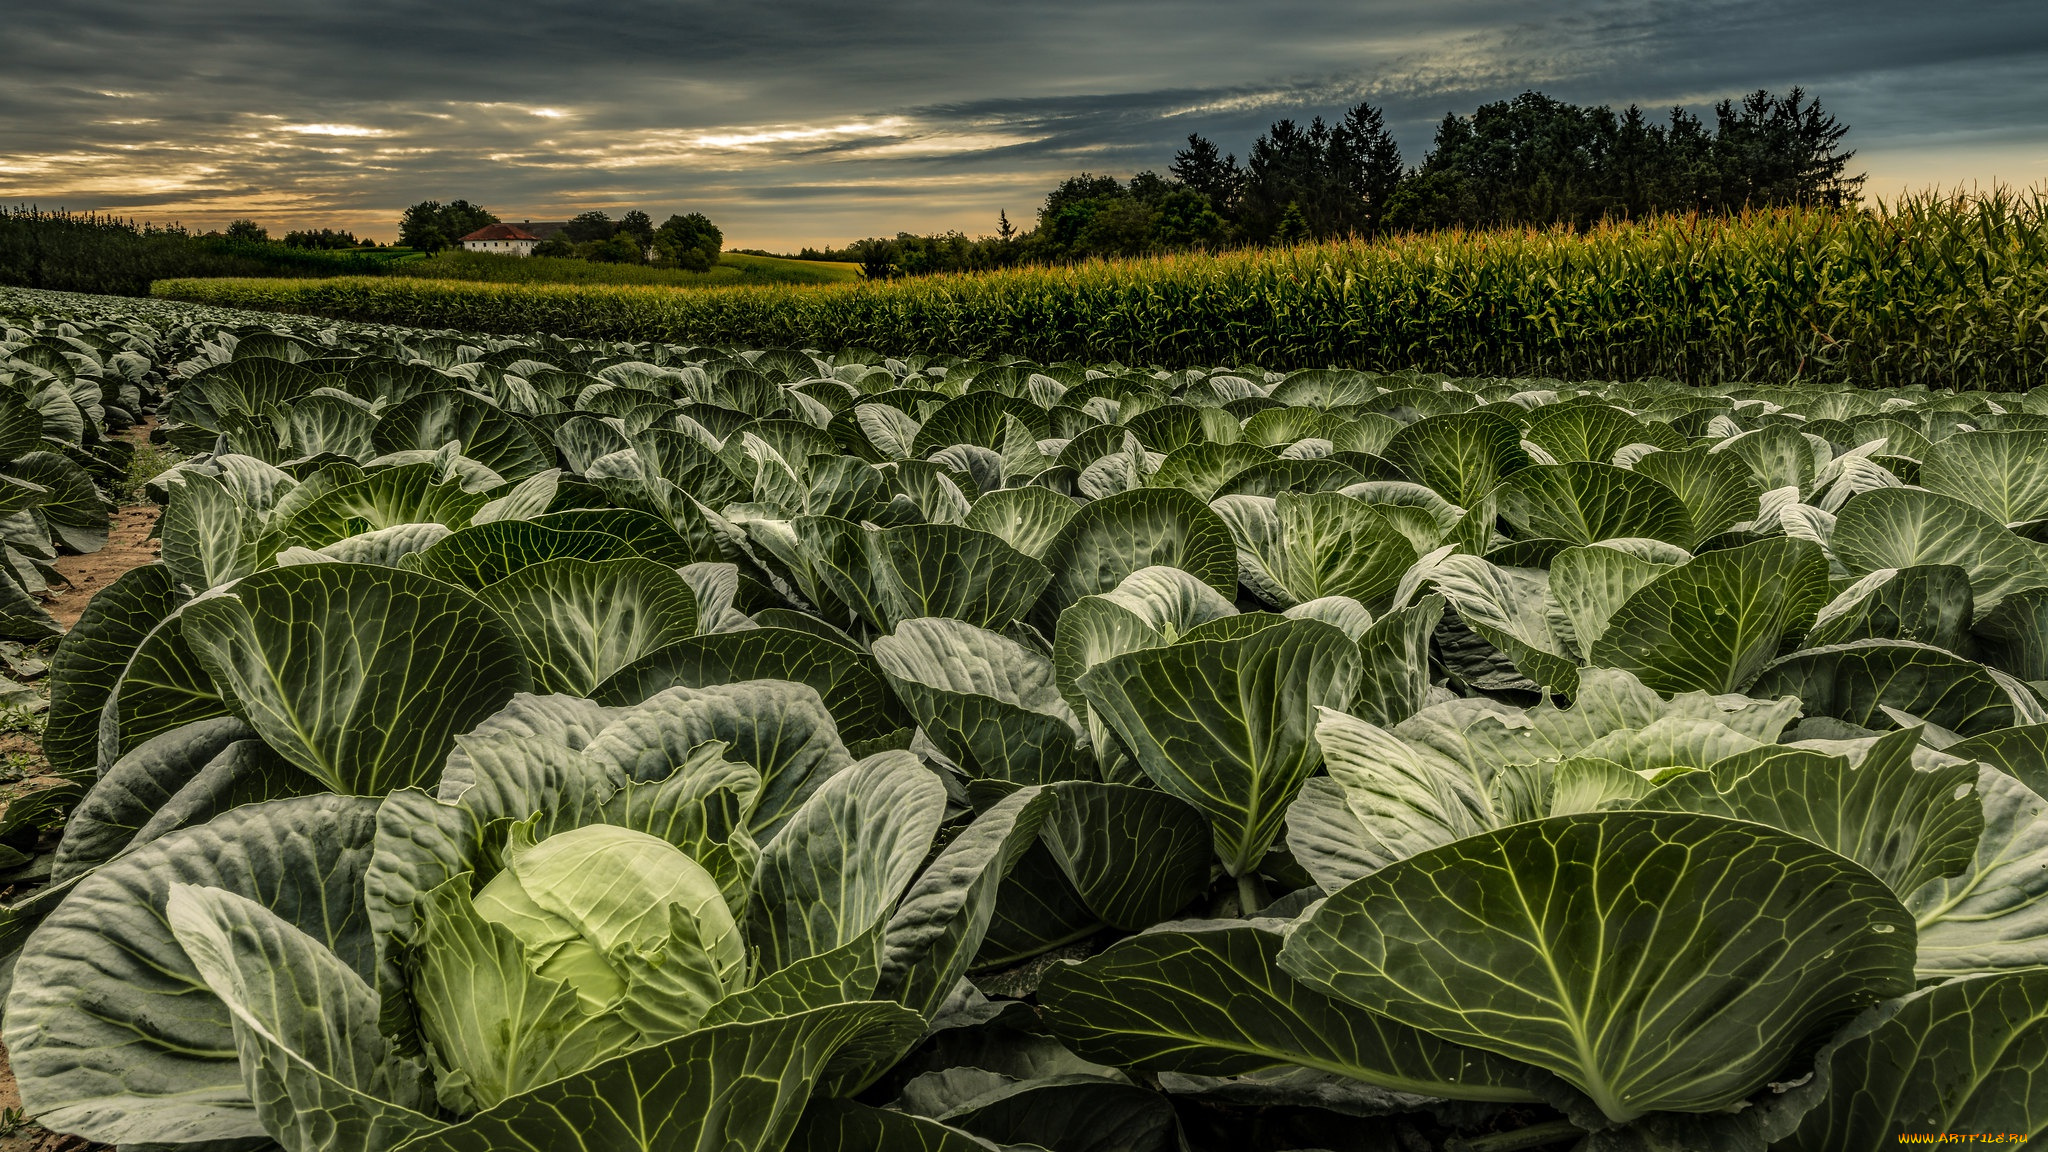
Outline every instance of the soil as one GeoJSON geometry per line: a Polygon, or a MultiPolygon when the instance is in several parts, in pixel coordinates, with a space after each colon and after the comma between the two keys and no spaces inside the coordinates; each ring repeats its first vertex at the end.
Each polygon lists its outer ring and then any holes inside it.
{"type": "Polygon", "coordinates": [[[45,607],[56,620],[67,629],[74,625],[93,595],[128,571],[157,559],[160,543],[151,537],[160,510],[154,503],[120,508],[113,513],[109,542],[99,552],[83,555],[62,555],[55,562],[55,568],[68,585],[53,599],[45,602],[45,607]]]}
{"type": "Polygon", "coordinates": [[[129,508],[115,508],[112,531],[106,537],[106,546],[87,556],[58,556],[57,572],[66,582],[66,587],[42,605],[64,627],[73,627],[94,593],[117,580],[130,568],[140,568],[156,559],[159,543],[149,536],[154,531],[159,508],[154,504],[138,504],[129,508]]]}
{"type": "MultiPolygon", "coordinates": [[[[56,621],[67,629],[74,625],[93,595],[127,571],[158,559],[159,543],[152,537],[160,509],[152,503],[121,506],[112,513],[108,543],[97,552],[83,555],[61,555],[54,563],[59,575],[67,583],[45,606],[56,621]]],[[[153,415],[118,436],[140,446],[146,444],[157,422],[153,415]]]]}

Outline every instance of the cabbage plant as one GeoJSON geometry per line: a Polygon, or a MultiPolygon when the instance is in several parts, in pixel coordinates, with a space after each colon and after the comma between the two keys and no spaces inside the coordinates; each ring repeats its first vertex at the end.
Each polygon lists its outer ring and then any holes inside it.
{"type": "MultiPolygon", "coordinates": [[[[938,777],[901,750],[853,760],[811,688],[767,680],[702,690],[672,688],[635,707],[611,708],[572,698],[523,696],[459,740],[435,795],[408,788],[378,802],[319,796],[236,809],[244,832],[214,824],[173,833],[96,871],[30,943],[8,1016],[10,1047],[39,1112],[56,1123],[127,1143],[270,1137],[293,1149],[486,1146],[535,1124],[582,1129],[569,1102],[634,1088],[651,1114],[752,1147],[777,1147],[798,1120],[810,1090],[844,1095],[868,1083],[912,1042],[976,950],[997,876],[1042,818],[1030,792],[989,810],[927,866],[947,803],[938,777]],[[94,979],[53,960],[79,947],[100,955],[146,956],[166,975],[114,1013],[79,1016],[94,979]],[[776,1103],[744,1103],[748,1069],[775,1059],[776,1103]],[[188,1042],[209,1031],[238,1056],[194,1059],[188,1042]],[[109,1085],[90,1070],[112,1057],[138,1070],[123,1086],[109,1085]],[[761,1113],[728,1123],[703,1093],[761,1113]],[[182,1002],[183,1036],[162,1031],[160,1012],[182,1002]]],[[[621,1141],[657,1139],[609,1128],[621,1141]]]]}

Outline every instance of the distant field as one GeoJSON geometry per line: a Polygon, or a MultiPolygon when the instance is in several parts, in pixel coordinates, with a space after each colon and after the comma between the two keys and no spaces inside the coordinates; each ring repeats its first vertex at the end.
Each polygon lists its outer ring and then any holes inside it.
{"type": "Polygon", "coordinates": [[[421,259],[412,249],[397,248],[323,250],[295,248],[273,241],[252,241],[135,226],[135,222],[106,215],[43,211],[27,206],[0,206],[0,285],[102,294],[146,296],[155,280],[197,277],[307,277],[385,274],[403,262],[421,259]]]}
{"type": "Polygon", "coordinates": [[[846,262],[807,261],[732,253],[726,253],[721,256],[720,268],[731,267],[740,269],[747,275],[757,275],[793,283],[817,283],[846,282],[861,279],[861,264],[846,262]]]}
{"type": "Polygon", "coordinates": [[[2034,388],[2048,359],[2048,194],[1921,200],[1874,211],[1780,210],[1732,218],[1674,217],[1587,230],[1459,232],[1216,254],[1185,254],[871,283],[746,285],[695,293],[642,285],[428,282],[401,275],[317,280],[176,280],[157,283],[155,295],[203,303],[427,327],[745,346],[1024,356],[1043,362],[1117,359],[1125,364],[1327,366],[1557,379],[1798,380],[1895,387],[2034,388]]]}
{"type": "Polygon", "coordinates": [[[424,260],[410,261],[391,267],[392,274],[426,279],[527,284],[651,285],[692,288],[776,284],[811,284],[855,281],[860,278],[858,264],[793,260],[728,253],[707,273],[633,265],[594,263],[578,259],[551,257],[519,257],[448,249],[424,260]]]}

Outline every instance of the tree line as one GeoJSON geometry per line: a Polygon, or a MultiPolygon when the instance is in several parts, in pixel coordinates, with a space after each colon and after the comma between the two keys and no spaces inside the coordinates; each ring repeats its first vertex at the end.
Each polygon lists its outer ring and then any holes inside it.
{"type": "MultiPolygon", "coordinates": [[[[0,205],[0,285],[146,297],[153,280],[192,277],[315,277],[387,274],[416,247],[434,251],[450,247],[462,236],[499,219],[486,209],[462,199],[443,204],[431,201],[406,210],[399,246],[387,246],[332,228],[291,230],[278,240],[256,221],[238,218],[219,230],[199,231],[176,224],[160,225],[100,214],[0,205]]],[[[539,249],[541,253],[707,271],[717,263],[724,239],[719,229],[700,213],[673,216],[656,227],[646,213],[634,211],[613,222],[604,212],[585,212],[539,249]]]]}
{"type": "MultiPolygon", "coordinates": [[[[531,255],[575,258],[602,263],[649,264],[705,273],[718,263],[723,247],[723,232],[702,213],[673,214],[658,227],[647,212],[634,208],[616,219],[600,209],[576,214],[557,234],[537,243],[531,255]]],[[[443,203],[427,199],[404,210],[399,227],[399,245],[430,253],[457,246],[463,236],[500,221],[499,217],[477,204],[461,199],[443,203]]]]}
{"type": "Polygon", "coordinates": [[[218,231],[197,232],[175,224],[161,226],[105,215],[42,210],[31,206],[0,207],[0,285],[146,297],[153,280],[186,277],[336,276],[380,273],[388,269],[393,253],[390,249],[342,248],[335,244],[275,242],[253,221],[239,220],[218,231]]]}
{"type": "Polygon", "coordinates": [[[1711,124],[1683,107],[1657,121],[1638,107],[1577,106],[1536,92],[1482,106],[1469,116],[1446,115],[1420,165],[1408,166],[1379,109],[1361,102],[1334,121],[1281,119],[1251,143],[1242,160],[1195,133],[1161,174],[1144,170],[1127,181],[1086,173],[1067,178],[1047,195],[1033,228],[1020,231],[1003,213],[995,235],[971,239],[958,232],[863,239],[840,249],[805,248],[799,258],[858,261],[872,277],[980,270],[1020,264],[1462,228],[1566,225],[1583,229],[1604,221],[1688,212],[1719,213],[1792,205],[1843,206],[1854,202],[1864,177],[1848,170],[1855,153],[1842,147],[1848,128],[1797,86],[1781,97],[1762,90],[1714,106],[1711,124]]]}
{"type": "MultiPolygon", "coordinates": [[[[327,251],[369,250],[381,247],[375,239],[357,236],[351,231],[326,228],[314,229],[288,230],[280,242],[287,248],[327,251]]],[[[250,219],[236,219],[220,232],[210,232],[205,235],[242,243],[263,244],[271,241],[268,229],[250,219]]]]}

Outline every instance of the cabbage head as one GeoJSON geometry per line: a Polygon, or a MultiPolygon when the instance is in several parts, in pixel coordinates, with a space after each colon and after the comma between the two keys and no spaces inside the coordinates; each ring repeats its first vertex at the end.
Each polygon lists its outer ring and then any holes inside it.
{"type": "Polygon", "coordinates": [[[417,985],[420,1022],[439,1074],[444,1104],[463,1111],[487,1106],[532,1084],[580,1071],[621,1053],[667,1040],[693,1030],[712,1006],[746,982],[744,940],[712,874],[686,853],[662,839],[629,828],[599,824],[570,829],[536,842],[531,820],[512,826],[504,868],[470,898],[471,874],[458,875],[433,892],[425,905],[417,985]]]}
{"type": "Polygon", "coordinates": [[[515,831],[507,867],[476,896],[475,909],[484,920],[503,926],[519,938],[537,975],[571,983],[586,1011],[612,1010],[628,992],[629,981],[690,996],[700,988],[707,994],[695,1016],[729,991],[744,967],[743,943],[715,878],[692,858],[669,842],[640,831],[608,825],[593,825],[566,831],[535,844],[525,825],[515,831]],[[650,973],[664,968],[709,979],[686,983],[659,980],[650,973]]]}

